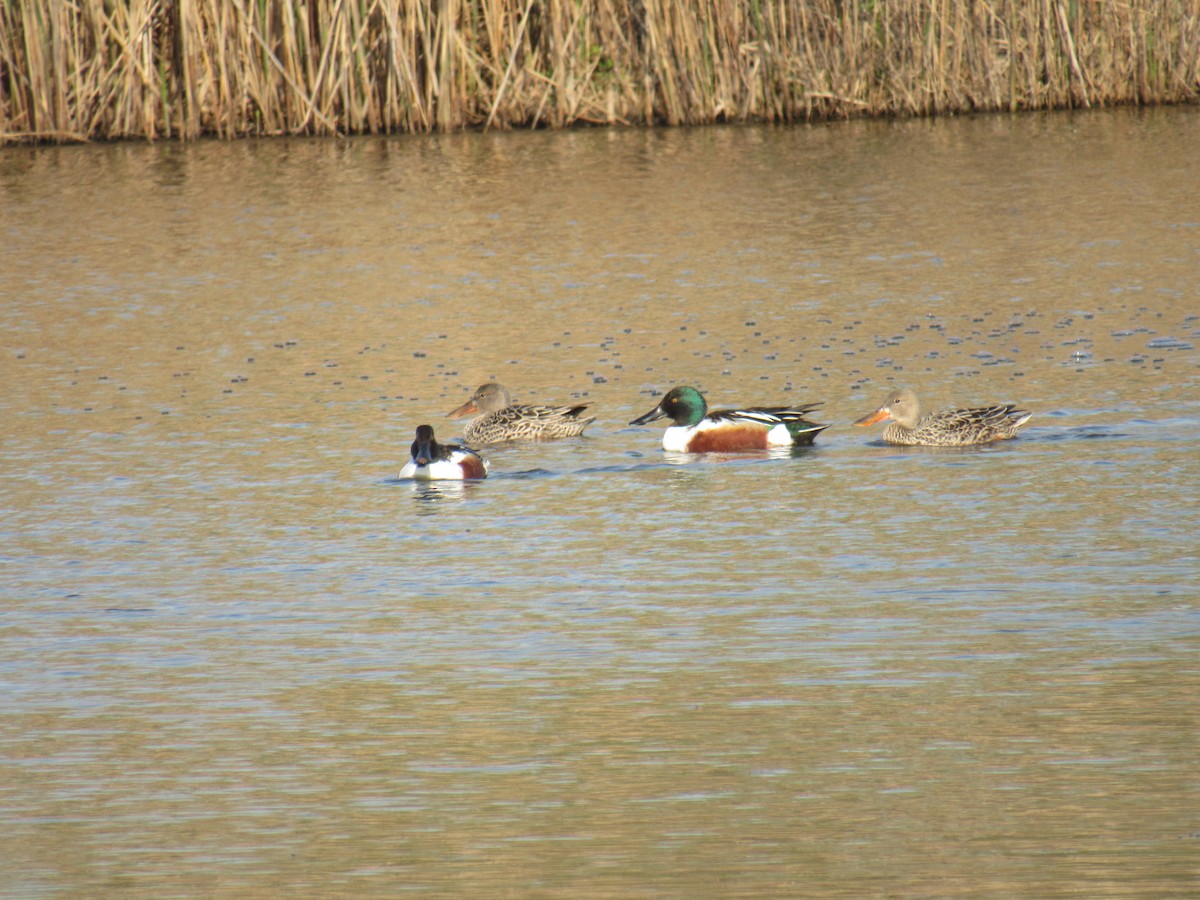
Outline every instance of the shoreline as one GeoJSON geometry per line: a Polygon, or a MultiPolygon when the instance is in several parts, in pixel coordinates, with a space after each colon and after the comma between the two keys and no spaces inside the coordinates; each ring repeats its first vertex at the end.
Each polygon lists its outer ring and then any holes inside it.
{"type": "Polygon", "coordinates": [[[735,0],[662,0],[634,8],[613,0],[536,4],[514,0],[439,0],[406,8],[377,0],[299,1],[231,6],[223,0],[134,0],[109,9],[102,0],[16,0],[0,6],[0,146],[21,143],[425,133],[582,127],[800,123],[861,118],[915,118],[977,113],[1187,105],[1200,103],[1200,8],[1183,0],[1049,0],[1037,5],[1011,0],[986,5],[960,0],[931,4],[874,0],[808,0],[752,6],[735,0]]]}

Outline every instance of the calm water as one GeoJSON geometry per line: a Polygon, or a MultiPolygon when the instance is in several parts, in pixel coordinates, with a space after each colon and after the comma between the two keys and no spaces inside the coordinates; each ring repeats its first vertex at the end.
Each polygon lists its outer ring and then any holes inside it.
{"type": "Polygon", "coordinates": [[[543,133],[409,139],[0,150],[0,408],[3,418],[0,632],[0,896],[354,897],[1187,896],[1200,892],[1200,557],[1200,110],[1182,109],[801,128],[543,133]],[[530,402],[587,402],[599,418],[582,440],[489,449],[493,476],[481,484],[415,487],[394,479],[420,422],[451,438],[462,425],[443,416],[491,378],[530,402]],[[829,428],[812,450],[781,458],[665,459],[659,427],[626,427],[673,384],[697,384],[716,405],[822,400],[829,428]],[[1016,401],[1036,413],[1021,440],[965,452],[886,448],[873,430],[847,427],[902,384],[934,405],[1016,401]]]}

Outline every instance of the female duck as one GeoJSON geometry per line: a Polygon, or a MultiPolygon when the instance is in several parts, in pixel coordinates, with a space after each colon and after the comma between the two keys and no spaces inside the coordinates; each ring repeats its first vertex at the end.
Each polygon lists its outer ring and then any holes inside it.
{"type": "Polygon", "coordinates": [[[668,392],[656,408],[629,423],[633,425],[643,425],[664,417],[673,420],[663,435],[663,449],[672,452],[730,452],[756,450],[778,447],[809,445],[820,432],[829,426],[810,422],[805,417],[821,404],[816,403],[790,407],[754,407],[708,412],[706,401],[697,389],[681,385],[668,392]]]}
{"type": "Polygon", "coordinates": [[[857,426],[867,426],[889,418],[893,420],[883,431],[882,437],[885,442],[898,445],[961,446],[981,444],[1016,437],[1018,428],[1031,418],[1031,413],[1007,404],[976,408],[950,408],[921,417],[918,399],[911,390],[903,389],[891,395],[885,403],[874,412],[854,422],[857,426]]]}
{"type": "Polygon", "coordinates": [[[461,480],[486,478],[489,463],[473,450],[461,445],[443,445],[436,441],[433,428],[429,425],[419,425],[416,431],[416,438],[411,447],[411,460],[400,470],[399,479],[428,480],[461,480]]]}
{"type": "Polygon", "coordinates": [[[480,386],[466,403],[448,414],[448,418],[457,418],[470,413],[479,414],[464,428],[464,439],[472,443],[483,444],[522,440],[545,440],[579,436],[595,417],[579,418],[587,405],[568,407],[554,407],[535,405],[514,405],[510,393],[501,384],[489,383],[480,386]]]}

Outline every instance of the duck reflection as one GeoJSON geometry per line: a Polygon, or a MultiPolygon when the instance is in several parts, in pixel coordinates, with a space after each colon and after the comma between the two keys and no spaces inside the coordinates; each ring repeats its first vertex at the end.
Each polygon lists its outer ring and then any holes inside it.
{"type": "Polygon", "coordinates": [[[418,505],[417,514],[434,514],[439,504],[463,500],[480,485],[475,481],[443,481],[415,482],[405,482],[409,487],[413,499],[418,505]]]}
{"type": "Polygon", "coordinates": [[[766,449],[723,453],[719,452],[694,453],[663,451],[662,460],[668,464],[682,466],[702,464],[761,461],[798,458],[816,453],[812,446],[783,446],[766,449]]]}

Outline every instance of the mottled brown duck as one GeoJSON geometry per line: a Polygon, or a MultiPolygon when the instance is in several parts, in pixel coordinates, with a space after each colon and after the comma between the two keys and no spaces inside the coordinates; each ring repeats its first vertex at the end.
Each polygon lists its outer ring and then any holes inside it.
{"type": "Polygon", "coordinates": [[[888,419],[892,420],[883,431],[882,439],[890,444],[933,446],[965,446],[981,444],[1016,437],[1018,428],[1029,420],[1032,414],[1008,404],[974,408],[950,408],[921,416],[919,401],[911,390],[901,389],[890,395],[886,402],[875,411],[854,422],[857,426],[866,426],[888,419]]]}
{"type": "Polygon", "coordinates": [[[467,402],[447,415],[451,419],[474,413],[478,415],[464,428],[464,439],[470,444],[488,444],[526,440],[535,441],[579,436],[595,417],[580,418],[587,405],[554,407],[539,405],[516,405],[507,389],[498,383],[488,383],[479,387],[467,402]]]}

